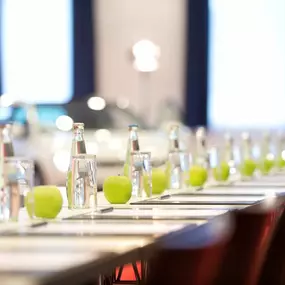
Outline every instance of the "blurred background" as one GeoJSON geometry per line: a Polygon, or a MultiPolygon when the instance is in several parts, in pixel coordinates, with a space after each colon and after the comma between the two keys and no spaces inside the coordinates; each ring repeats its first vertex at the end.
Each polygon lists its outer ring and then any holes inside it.
{"type": "Polygon", "coordinates": [[[15,148],[19,155],[29,155],[36,160],[36,175],[38,183],[64,184],[65,172],[69,164],[72,122],[84,121],[87,148],[90,153],[96,153],[100,166],[99,180],[104,178],[107,172],[119,172],[124,157],[127,138],[127,124],[138,123],[142,131],[140,139],[144,149],[153,151],[153,157],[158,163],[167,157],[166,134],[169,124],[175,122],[181,124],[186,149],[192,129],[198,126],[206,126],[210,132],[239,131],[246,129],[284,129],[285,122],[285,0],[119,0],[0,0],[0,123],[14,122],[13,133],[15,148]]]}

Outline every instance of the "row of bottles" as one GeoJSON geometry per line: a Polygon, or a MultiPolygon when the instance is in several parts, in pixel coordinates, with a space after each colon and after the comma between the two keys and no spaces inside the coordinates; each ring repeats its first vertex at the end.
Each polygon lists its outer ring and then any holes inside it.
{"type": "MultiPolygon", "coordinates": [[[[248,132],[241,133],[241,142],[238,147],[234,142],[234,138],[230,133],[226,133],[224,137],[224,143],[220,143],[218,147],[211,147],[207,146],[207,138],[205,128],[201,127],[197,129],[195,136],[195,143],[190,151],[191,155],[191,164],[197,169],[202,166],[207,172],[209,177],[222,182],[228,174],[222,174],[223,178],[216,176],[217,168],[219,168],[218,172],[228,172],[233,179],[233,180],[246,178],[251,178],[254,174],[259,175],[266,175],[272,171],[278,171],[285,168],[285,137],[281,132],[278,137],[275,146],[269,132],[264,133],[259,146],[253,144],[252,138],[248,132]],[[214,153],[214,160],[213,157],[213,151],[214,153]]],[[[170,129],[169,136],[170,146],[169,150],[170,158],[173,151],[182,151],[179,148],[179,130],[177,126],[170,129]]],[[[193,169],[192,174],[196,175],[196,174],[193,169]]],[[[176,188],[174,184],[170,188],[176,188]]]]}
{"type": "MultiPolygon", "coordinates": [[[[165,170],[169,179],[169,188],[178,189],[186,185],[190,177],[198,176],[204,176],[204,180],[212,178],[219,181],[226,180],[229,175],[234,179],[242,177],[252,177],[257,167],[262,174],[267,174],[275,165],[274,156],[271,149],[271,138],[268,132],[264,134],[260,147],[260,152],[258,156],[254,155],[252,139],[249,133],[242,133],[240,145],[237,152],[237,147],[234,142],[234,138],[230,133],[226,133],[224,137],[224,143],[220,146],[215,148],[216,154],[214,160],[210,149],[207,145],[207,138],[206,129],[202,127],[198,128],[195,135],[195,144],[192,151],[187,152],[183,151],[181,147],[180,138],[179,134],[180,130],[178,125],[171,125],[169,132],[169,144],[168,159],[165,165],[165,170]],[[224,173],[228,171],[228,176],[224,173]],[[190,169],[192,165],[193,170],[190,169]]],[[[136,185],[136,177],[130,176],[132,172],[132,167],[130,159],[130,153],[140,152],[138,133],[138,125],[131,125],[129,128],[129,136],[126,160],[124,167],[124,174],[128,176],[132,179],[134,185],[136,185]]],[[[284,138],[279,138],[278,152],[280,157],[285,149],[284,138]]],[[[190,184],[196,186],[200,186],[201,180],[193,179],[190,184]]]]}
{"type": "MultiPolygon", "coordinates": [[[[238,172],[243,176],[251,177],[257,167],[257,163],[253,153],[253,144],[249,133],[242,133],[239,154],[239,159],[235,152],[236,147],[233,136],[227,132],[224,137],[224,143],[218,147],[215,147],[215,162],[213,163],[212,153],[207,145],[207,138],[206,129],[202,127],[198,128],[195,135],[195,144],[192,151],[186,152],[182,152],[179,133],[180,129],[178,125],[172,125],[169,131],[169,144],[168,159],[164,167],[169,179],[169,188],[181,188],[181,184],[186,172],[188,178],[189,173],[190,164],[196,166],[196,174],[199,168],[205,169],[208,175],[215,168],[224,163],[228,165],[230,174],[237,174],[238,172]]],[[[132,169],[140,169],[141,166],[137,164],[135,165],[131,158],[132,154],[141,153],[138,130],[138,125],[134,124],[128,126],[129,133],[123,174],[129,177],[134,185],[138,187],[141,182],[137,172],[132,169]]],[[[269,133],[265,133],[261,142],[260,148],[259,159],[263,160],[264,166],[262,169],[262,162],[259,166],[263,174],[275,165],[273,162],[274,156],[271,150],[271,139],[269,133]]],[[[84,123],[75,123],[73,126],[73,135],[71,151],[71,156],[86,153],[86,146],[84,138],[84,123]]],[[[283,137],[280,137],[277,147],[278,153],[274,158],[282,157],[282,154],[285,149],[285,141],[283,137]]],[[[70,185],[71,160],[67,175],[67,194],[69,197],[70,185]]],[[[134,189],[134,193],[137,191],[134,189]]]]}

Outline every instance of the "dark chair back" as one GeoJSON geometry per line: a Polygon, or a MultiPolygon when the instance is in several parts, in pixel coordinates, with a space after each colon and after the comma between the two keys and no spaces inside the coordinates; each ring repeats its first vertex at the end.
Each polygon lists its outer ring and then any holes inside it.
{"type": "Polygon", "coordinates": [[[218,276],[215,281],[214,285],[255,285],[257,284],[261,269],[268,246],[269,245],[275,223],[274,219],[277,206],[277,198],[268,198],[255,205],[242,210],[236,211],[234,216],[235,224],[235,230],[231,239],[228,244],[225,256],[221,265],[218,276]]]}
{"type": "Polygon", "coordinates": [[[180,285],[185,284],[192,285],[211,285],[215,277],[219,267],[219,263],[222,259],[224,250],[231,233],[231,214],[230,213],[214,219],[206,224],[191,230],[186,230],[166,238],[162,243],[162,246],[158,252],[148,263],[148,270],[147,285],[156,285],[160,284],[167,285],[180,285]]]}
{"type": "Polygon", "coordinates": [[[270,246],[266,255],[265,261],[262,270],[260,278],[258,285],[281,285],[285,284],[285,224],[284,197],[280,197],[281,202],[278,211],[276,212],[278,220],[278,223],[276,224],[276,228],[273,234],[270,246]]]}

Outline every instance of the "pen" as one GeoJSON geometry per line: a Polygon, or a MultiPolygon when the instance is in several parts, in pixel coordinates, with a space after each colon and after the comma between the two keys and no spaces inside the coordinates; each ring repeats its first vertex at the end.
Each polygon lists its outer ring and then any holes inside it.
{"type": "Polygon", "coordinates": [[[32,228],[34,228],[46,225],[49,223],[45,221],[45,222],[38,223],[34,224],[31,225],[32,228]]]}
{"type": "Polygon", "coordinates": [[[160,198],[160,200],[167,199],[171,197],[171,195],[167,194],[166,195],[162,195],[160,198]]]}
{"type": "Polygon", "coordinates": [[[113,211],[115,209],[112,207],[107,207],[109,208],[100,209],[99,212],[102,213],[108,213],[113,211]]]}

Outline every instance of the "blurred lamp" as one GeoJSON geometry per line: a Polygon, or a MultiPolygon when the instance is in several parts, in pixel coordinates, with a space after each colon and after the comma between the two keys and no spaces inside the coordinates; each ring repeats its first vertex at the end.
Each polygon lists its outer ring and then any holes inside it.
{"type": "Polygon", "coordinates": [[[70,155],[69,151],[65,150],[59,150],[54,154],[53,158],[53,162],[55,166],[58,170],[62,172],[67,172],[69,163],[70,155]]]}
{"type": "Polygon", "coordinates": [[[132,51],[134,57],[134,61],[133,65],[136,70],[140,72],[153,72],[157,70],[159,66],[158,61],[159,56],[160,58],[160,48],[153,43],[152,41],[148,40],[140,40],[133,46],[132,51]]]}
{"type": "Polygon", "coordinates": [[[99,111],[104,109],[106,105],[106,103],[104,99],[100,97],[92,97],[88,99],[87,104],[90,109],[94,110],[99,111]]]}
{"type": "Polygon", "coordinates": [[[73,119],[71,117],[64,115],[59,116],[56,120],[56,125],[59,130],[64,131],[69,131],[72,129],[73,123],[73,119]]]}
{"type": "Polygon", "coordinates": [[[109,142],[111,139],[111,132],[109,130],[105,129],[100,129],[96,131],[95,131],[94,135],[96,139],[96,141],[101,142],[109,142]]]}

